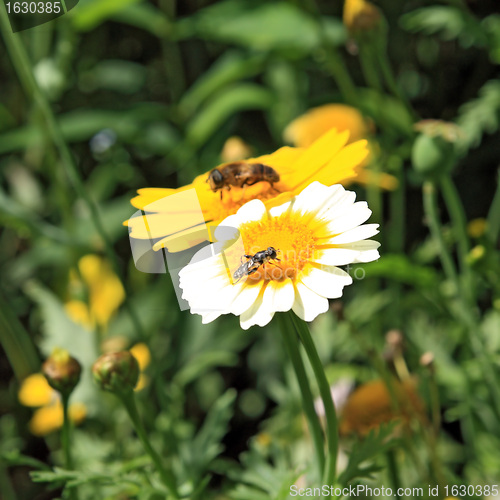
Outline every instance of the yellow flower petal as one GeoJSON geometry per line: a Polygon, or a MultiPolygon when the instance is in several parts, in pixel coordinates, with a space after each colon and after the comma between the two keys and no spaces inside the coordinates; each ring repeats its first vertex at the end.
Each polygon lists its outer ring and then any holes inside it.
{"type": "Polygon", "coordinates": [[[129,350],[136,359],[138,361],[139,367],[141,371],[145,370],[149,364],[151,360],[151,354],[149,349],[147,345],[143,343],[136,344],[129,350]]]}
{"type": "Polygon", "coordinates": [[[109,263],[100,256],[90,254],[81,258],[79,262],[79,269],[82,277],[89,289],[89,306],[91,318],[102,328],[106,326],[112,316],[122,303],[125,297],[125,293],[120,280],[113,272],[109,263]]]}
{"type": "Polygon", "coordinates": [[[49,385],[45,377],[41,374],[34,374],[29,376],[22,382],[18,395],[19,400],[24,406],[33,407],[45,406],[52,402],[56,396],[55,392],[49,385]]]}
{"type": "Polygon", "coordinates": [[[338,132],[349,131],[350,136],[349,142],[354,142],[367,136],[369,132],[369,123],[357,109],[343,104],[327,104],[310,110],[293,121],[288,125],[283,134],[286,141],[300,147],[308,147],[320,136],[332,129],[336,129],[338,132]]]}
{"type": "Polygon", "coordinates": [[[91,329],[93,325],[89,310],[88,305],[83,302],[79,300],[70,300],[64,304],[65,311],[68,315],[74,322],[83,326],[89,329],[91,329]]]}
{"type": "Polygon", "coordinates": [[[137,392],[140,391],[146,387],[148,385],[149,381],[149,377],[146,375],[142,373],[139,376],[139,378],[135,388],[133,390],[137,392]]]}
{"type": "MultiPolygon", "coordinates": [[[[61,401],[57,401],[56,403],[43,407],[35,411],[29,425],[30,432],[37,436],[44,436],[53,432],[61,428],[63,424],[63,409],[61,401]]],[[[85,418],[87,413],[85,405],[81,403],[74,403],[69,406],[68,413],[70,420],[77,424],[81,423],[85,418]]]]}

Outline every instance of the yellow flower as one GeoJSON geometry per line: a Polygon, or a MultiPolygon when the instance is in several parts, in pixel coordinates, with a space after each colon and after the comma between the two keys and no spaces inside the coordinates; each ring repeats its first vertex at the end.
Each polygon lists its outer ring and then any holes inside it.
{"type": "Polygon", "coordinates": [[[487,228],[487,221],[483,218],[477,218],[470,221],[467,225],[467,232],[470,237],[475,238],[480,238],[485,232],[487,228]]]}
{"type": "Polygon", "coordinates": [[[241,160],[248,158],[252,155],[252,148],[239,137],[233,136],[226,140],[223,147],[221,154],[221,158],[223,162],[233,162],[241,160]]]}
{"type": "Polygon", "coordinates": [[[184,299],[188,301],[192,313],[201,315],[203,323],[211,322],[221,315],[231,313],[240,317],[240,325],[244,330],[253,325],[266,326],[277,312],[294,311],[302,320],[309,321],[328,310],[328,298],[340,298],[344,286],[352,284],[352,278],[337,266],[358,262],[369,262],[377,259],[379,243],[368,239],[378,233],[378,224],[362,224],[372,215],[365,202],[355,202],[355,193],[346,190],[340,185],[326,186],[315,181],[290,201],[268,210],[261,200],[252,200],[222,222],[215,232],[216,244],[202,249],[194,255],[191,263],[182,269],[179,276],[184,299]]]}
{"type": "MultiPolygon", "coordinates": [[[[22,383],[18,393],[19,401],[25,406],[37,408],[29,424],[29,428],[32,433],[37,436],[44,436],[62,427],[63,421],[63,409],[59,394],[49,386],[48,382],[42,374],[34,374],[27,377],[22,383]]],[[[76,424],[82,423],[86,415],[86,406],[79,402],[70,404],[68,411],[70,419],[76,424]]]]}
{"type": "Polygon", "coordinates": [[[382,18],[379,9],[374,5],[372,3],[365,0],[345,0],[343,15],[343,20],[344,24],[352,34],[356,34],[370,31],[379,26],[382,18]]]}
{"type": "MultiPolygon", "coordinates": [[[[298,147],[307,147],[323,134],[332,129],[336,129],[338,132],[349,131],[350,134],[348,144],[355,141],[369,138],[373,125],[355,108],[342,104],[335,104],[331,103],[311,109],[291,122],[284,131],[284,140],[298,147]]],[[[375,184],[386,190],[393,190],[397,188],[397,180],[394,176],[384,173],[375,172],[364,168],[369,164],[377,145],[372,143],[368,145],[370,153],[356,168],[358,176],[342,184],[347,185],[351,182],[356,182],[364,185],[375,184]]]]}
{"type": "MultiPolygon", "coordinates": [[[[119,279],[112,270],[109,262],[105,259],[97,255],[90,254],[83,257],[79,260],[78,267],[81,278],[88,291],[88,304],[80,300],[70,300],[65,305],[66,312],[74,321],[90,329],[96,326],[100,328],[104,329],[112,316],[123,302],[125,297],[125,293],[122,285],[119,279]]],[[[72,280],[76,281],[77,279],[73,272],[72,280]]]]}
{"type": "Polygon", "coordinates": [[[146,344],[142,343],[138,343],[129,349],[130,353],[135,357],[139,365],[140,372],[139,379],[136,386],[134,390],[139,391],[143,389],[147,384],[149,380],[147,376],[144,373],[144,371],[150,363],[151,359],[151,354],[149,349],[146,344]]]}
{"type": "Polygon", "coordinates": [[[348,105],[332,103],[313,108],[308,111],[291,122],[286,128],[283,135],[286,141],[299,147],[309,147],[319,137],[333,128],[339,132],[350,131],[349,143],[366,138],[369,134],[369,123],[358,110],[348,105]]]}
{"type": "Polygon", "coordinates": [[[403,423],[408,424],[412,418],[424,416],[424,408],[422,400],[417,394],[415,380],[409,379],[403,382],[394,381],[393,385],[397,402],[395,406],[384,380],[377,380],[363,384],[350,395],[342,411],[339,428],[340,433],[345,435],[353,433],[363,436],[382,424],[397,420],[403,423]]]}
{"type": "Polygon", "coordinates": [[[146,216],[134,217],[124,223],[129,226],[130,237],[144,240],[159,239],[153,247],[154,251],[166,246],[171,251],[177,251],[207,240],[207,231],[204,222],[211,222],[215,225],[234,213],[247,202],[254,199],[262,200],[267,208],[281,205],[300,192],[313,181],[318,181],[326,185],[343,183],[357,175],[356,167],[363,161],[368,153],[365,140],[346,145],[349,136],[348,132],[338,133],[334,130],[330,130],[307,148],[298,148],[284,147],[271,154],[246,160],[250,163],[259,163],[271,167],[279,174],[280,179],[272,185],[268,182],[262,181],[250,186],[234,187],[221,193],[212,191],[207,181],[209,172],[196,177],[192,184],[176,189],[154,188],[145,188],[138,191],[139,195],[131,200],[132,205],[147,212],[146,216]],[[189,191],[194,189],[196,196],[190,198],[189,191]],[[185,236],[187,240],[180,243],[179,239],[185,236]],[[170,196],[182,193],[186,196],[170,196]]]}

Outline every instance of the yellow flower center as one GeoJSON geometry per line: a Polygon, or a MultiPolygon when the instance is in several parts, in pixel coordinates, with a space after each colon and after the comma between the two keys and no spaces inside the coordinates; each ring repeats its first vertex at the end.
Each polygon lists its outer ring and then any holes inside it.
{"type": "Polygon", "coordinates": [[[280,194],[283,190],[284,186],[280,183],[275,183],[273,187],[267,182],[263,181],[251,186],[246,186],[242,188],[233,186],[230,190],[223,190],[213,194],[218,198],[218,203],[213,203],[210,207],[209,213],[206,214],[208,219],[215,220],[222,219],[237,212],[240,207],[251,200],[255,199],[259,199],[263,201],[273,198],[280,194]]]}
{"type": "Polygon", "coordinates": [[[261,279],[281,281],[287,278],[294,279],[307,263],[313,254],[317,240],[308,225],[309,219],[300,214],[294,213],[285,213],[280,216],[247,223],[240,227],[240,232],[247,254],[253,255],[270,247],[276,248],[278,260],[271,260],[259,267],[258,271],[250,275],[249,279],[256,281],[261,279]]]}

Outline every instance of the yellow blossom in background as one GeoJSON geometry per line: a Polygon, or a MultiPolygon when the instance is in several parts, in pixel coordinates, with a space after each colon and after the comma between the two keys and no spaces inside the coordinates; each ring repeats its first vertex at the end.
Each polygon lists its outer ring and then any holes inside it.
{"type": "MultiPolygon", "coordinates": [[[[30,407],[37,408],[34,413],[29,425],[30,432],[37,436],[44,436],[62,427],[63,421],[63,408],[58,392],[51,388],[44,376],[41,374],[34,374],[27,377],[22,383],[18,393],[18,398],[21,404],[30,407]]],[[[76,424],[82,423],[86,416],[86,406],[79,402],[70,404],[68,411],[70,419],[76,424]]]]}
{"type": "Polygon", "coordinates": [[[355,35],[359,33],[368,32],[379,26],[382,19],[380,11],[374,4],[365,0],[345,0],[343,14],[343,20],[344,24],[352,35],[355,35]]]}
{"type": "MultiPolygon", "coordinates": [[[[97,255],[90,254],[81,258],[78,263],[78,269],[81,280],[88,292],[88,302],[73,299],[65,303],[65,310],[72,320],[90,329],[97,327],[104,329],[113,315],[125,299],[125,293],[121,282],[111,268],[111,266],[107,260],[97,255]]],[[[74,282],[79,280],[77,273],[72,272],[71,279],[74,282]]]]}
{"type": "Polygon", "coordinates": [[[151,354],[149,349],[146,344],[142,343],[138,343],[129,349],[130,353],[135,357],[139,365],[140,372],[139,379],[136,386],[134,390],[139,391],[143,389],[147,384],[149,380],[147,376],[144,373],[144,371],[151,362],[151,354]]]}
{"type": "Polygon", "coordinates": [[[252,148],[245,142],[239,137],[234,136],[227,139],[224,144],[223,148],[221,152],[221,158],[224,163],[233,162],[241,160],[248,158],[252,156],[252,148]]]}
{"type": "Polygon", "coordinates": [[[347,105],[332,103],[313,108],[308,111],[291,122],[286,128],[283,134],[285,141],[300,147],[308,147],[319,137],[334,127],[338,132],[350,131],[349,143],[366,138],[369,134],[370,128],[370,124],[357,109],[347,105]]]}
{"type": "MultiPolygon", "coordinates": [[[[286,141],[298,147],[307,147],[319,137],[330,130],[335,128],[338,132],[349,131],[349,143],[363,139],[369,139],[373,125],[357,109],[347,105],[331,103],[311,109],[291,122],[286,128],[283,135],[286,141]]],[[[370,153],[357,167],[358,175],[344,184],[348,185],[351,181],[366,185],[375,184],[386,190],[393,190],[397,188],[397,179],[391,175],[370,170],[366,168],[370,162],[377,145],[372,142],[368,145],[370,153]]]]}
{"type": "Polygon", "coordinates": [[[393,388],[397,402],[392,401],[390,392],[383,380],[377,380],[366,383],[357,388],[348,398],[341,414],[339,429],[341,434],[347,435],[353,433],[363,436],[381,425],[396,420],[407,425],[413,418],[424,418],[424,405],[416,390],[416,384],[414,379],[409,379],[403,382],[394,381],[393,388]]]}
{"type": "Polygon", "coordinates": [[[271,167],[281,178],[272,185],[268,182],[262,181],[250,186],[236,187],[220,192],[213,192],[207,182],[210,171],[195,178],[192,184],[177,189],[155,188],[145,188],[138,191],[139,195],[131,200],[132,205],[149,213],[145,216],[134,217],[124,223],[129,226],[130,238],[148,240],[158,240],[153,247],[154,251],[166,247],[171,251],[177,251],[207,240],[206,222],[210,222],[215,226],[227,217],[236,213],[239,208],[250,200],[257,199],[262,200],[268,209],[282,204],[288,201],[314,181],[318,181],[328,186],[340,183],[345,183],[357,175],[357,168],[368,155],[367,142],[363,140],[348,144],[349,132],[339,133],[331,129],[307,148],[284,147],[271,154],[249,159],[248,163],[258,163],[271,167]],[[182,197],[173,197],[169,199],[171,195],[185,193],[189,190],[195,190],[197,207],[193,205],[193,198],[186,197],[187,202],[183,203],[182,197]],[[183,237],[187,238],[183,242],[179,241],[183,237]]]}
{"type": "Polygon", "coordinates": [[[474,238],[478,238],[482,236],[485,232],[487,228],[487,221],[483,218],[477,218],[470,221],[467,225],[467,232],[470,237],[474,238]]]}

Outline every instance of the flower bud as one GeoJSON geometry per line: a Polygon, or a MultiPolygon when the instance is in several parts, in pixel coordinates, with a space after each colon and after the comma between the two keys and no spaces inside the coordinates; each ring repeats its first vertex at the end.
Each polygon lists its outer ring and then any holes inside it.
{"type": "Polygon", "coordinates": [[[128,351],[117,352],[105,354],[99,357],[94,364],[92,370],[95,381],[101,389],[119,394],[123,394],[133,390],[137,383],[139,375],[139,366],[135,357],[128,351]]]}
{"type": "Polygon", "coordinates": [[[437,178],[451,170],[455,163],[456,156],[453,145],[445,140],[441,137],[432,137],[421,133],[416,139],[413,145],[412,152],[412,161],[414,169],[425,178],[437,178]]]}
{"type": "Polygon", "coordinates": [[[65,395],[69,395],[79,382],[81,374],[81,365],[75,358],[71,357],[65,349],[56,348],[42,366],[42,372],[52,388],[65,395]]]}
{"type": "Polygon", "coordinates": [[[344,5],[343,18],[344,25],[347,27],[352,36],[360,35],[374,30],[380,27],[382,20],[382,15],[379,9],[373,4],[365,0],[346,0],[344,5]]]}

